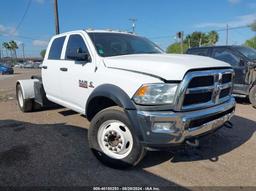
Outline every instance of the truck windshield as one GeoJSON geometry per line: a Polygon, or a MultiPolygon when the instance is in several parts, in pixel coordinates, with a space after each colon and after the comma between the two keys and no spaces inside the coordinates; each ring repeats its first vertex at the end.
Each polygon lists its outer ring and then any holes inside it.
{"type": "Polygon", "coordinates": [[[115,33],[105,33],[92,32],[88,33],[99,55],[103,57],[107,57],[123,55],[134,54],[154,54],[163,53],[163,51],[156,45],[152,42],[145,38],[129,34],[115,33]]]}
{"type": "Polygon", "coordinates": [[[256,60],[256,50],[252,48],[246,47],[242,47],[243,46],[239,47],[236,47],[234,48],[246,57],[250,59],[251,60],[256,60]]]}

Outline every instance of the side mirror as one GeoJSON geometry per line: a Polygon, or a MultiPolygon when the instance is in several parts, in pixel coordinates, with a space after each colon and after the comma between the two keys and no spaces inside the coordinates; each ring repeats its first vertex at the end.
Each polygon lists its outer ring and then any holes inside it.
{"type": "Polygon", "coordinates": [[[78,48],[76,52],[72,52],[71,54],[71,52],[67,53],[67,59],[71,60],[78,61],[90,62],[91,60],[90,55],[87,53],[82,52],[82,49],[80,48],[78,48]]]}
{"type": "Polygon", "coordinates": [[[239,65],[240,66],[245,66],[246,62],[243,58],[240,58],[239,65]]]}

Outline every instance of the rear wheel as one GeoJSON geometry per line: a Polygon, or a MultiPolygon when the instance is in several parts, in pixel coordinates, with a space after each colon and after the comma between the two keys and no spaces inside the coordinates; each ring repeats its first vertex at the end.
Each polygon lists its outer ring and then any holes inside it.
{"type": "Polygon", "coordinates": [[[20,85],[18,84],[16,88],[16,92],[17,100],[19,107],[22,110],[20,111],[27,112],[31,112],[33,109],[33,100],[29,99],[24,99],[24,95],[23,97],[24,94],[20,85]]]}
{"type": "Polygon", "coordinates": [[[256,85],[254,85],[251,89],[249,95],[249,99],[250,101],[254,108],[255,106],[256,108],[256,85]]]}
{"type": "Polygon", "coordinates": [[[143,147],[140,143],[132,128],[128,118],[123,110],[110,108],[104,110],[100,112],[93,118],[89,132],[89,144],[91,149],[96,157],[103,163],[108,166],[121,169],[131,167],[137,165],[143,157],[145,153],[145,149],[143,147]]]}

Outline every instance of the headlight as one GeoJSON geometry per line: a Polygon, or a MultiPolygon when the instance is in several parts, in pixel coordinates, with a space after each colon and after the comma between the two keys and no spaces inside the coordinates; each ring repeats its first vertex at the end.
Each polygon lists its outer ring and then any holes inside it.
{"type": "Polygon", "coordinates": [[[145,84],[139,88],[133,97],[133,99],[135,102],[135,103],[143,105],[154,105],[169,104],[173,103],[175,96],[176,91],[178,86],[178,84],[145,84]]]}

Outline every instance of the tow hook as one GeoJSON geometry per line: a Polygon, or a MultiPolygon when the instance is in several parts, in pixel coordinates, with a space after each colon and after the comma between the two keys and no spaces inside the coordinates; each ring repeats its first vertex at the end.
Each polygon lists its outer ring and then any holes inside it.
{"type": "Polygon", "coordinates": [[[194,139],[192,140],[186,140],[185,143],[190,146],[193,147],[198,147],[199,145],[199,140],[198,139],[194,139]]]}
{"type": "Polygon", "coordinates": [[[234,127],[233,126],[232,122],[228,121],[224,124],[225,127],[230,129],[234,127]]]}

